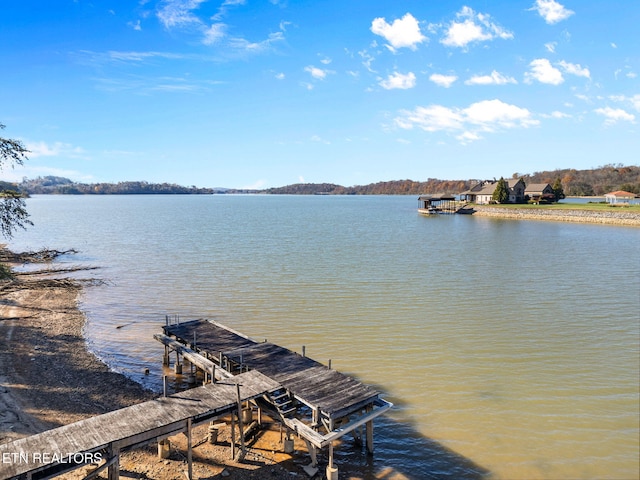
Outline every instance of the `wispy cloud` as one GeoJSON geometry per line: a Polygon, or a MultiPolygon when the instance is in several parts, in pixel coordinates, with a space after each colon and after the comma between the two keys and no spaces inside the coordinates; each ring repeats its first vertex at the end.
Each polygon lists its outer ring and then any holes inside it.
{"type": "Polygon", "coordinates": [[[208,46],[217,46],[230,49],[235,52],[254,53],[264,52],[272,47],[275,43],[283,40],[287,22],[280,22],[278,30],[267,35],[265,39],[257,41],[251,41],[240,35],[233,36],[229,33],[230,29],[229,23],[225,20],[228,16],[231,8],[244,5],[247,0],[226,0],[222,2],[216,14],[205,19],[200,18],[195,12],[208,0],[165,0],[157,13],[157,17],[162,25],[168,30],[177,29],[182,29],[189,32],[196,32],[200,37],[201,43],[208,46]]]}
{"type": "Polygon", "coordinates": [[[77,147],[67,143],[61,142],[48,143],[40,141],[42,142],[25,142],[25,146],[29,152],[29,158],[48,157],[56,157],[60,156],[73,157],[77,158],[83,156],[86,152],[81,147],[77,147]]]}
{"type": "Polygon", "coordinates": [[[489,41],[497,38],[502,39],[513,39],[513,34],[496,23],[492,21],[490,15],[476,12],[468,6],[464,6],[456,15],[459,21],[452,21],[447,28],[445,36],[441,39],[441,43],[447,46],[465,48],[471,43],[489,41]]]}
{"type": "Polygon", "coordinates": [[[494,70],[491,74],[487,75],[475,75],[470,78],[464,82],[467,85],[496,85],[515,84],[519,83],[514,79],[516,78],[506,76],[494,70]]]}
{"type": "Polygon", "coordinates": [[[180,27],[194,24],[199,25],[203,22],[192,12],[207,0],[165,0],[157,13],[157,16],[161,23],[168,29],[175,27],[180,27]]]}
{"type": "Polygon", "coordinates": [[[562,67],[565,72],[569,74],[590,78],[590,72],[588,68],[580,66],[582,65],[569,63],[563,60],[563,61],[558,62],[558,65],[562,67]]]}
{"type": "Polygon", "coordinates": [[[383,37],[388,43],[387,47],[393,52],[400,48],[408,48],[415,50],[419,44],[428,40],[421,32],[418,21],[409,12],[400,19],[396,19],[390,24],[383,18],[375,18],[372,22],[370,30],[375,34],[383,37]]]}
{"type": "Polygon", "coordinates": [[[534,10],[538,12],[541,17],[549,24],[555,24],[568,18],[575,13],[554,0],[536,0],[535,5],[529,10],[534,10]]]}
{"type": "Polygon", "coordinates": [[[619,108],[615,109],[610,107],[606,107],[602,108],[594,109],[595,113],[596,113],[605,117],[605,125],[613,125],[621,121],[625,121],[635,123],[635,115],[631,114],[624,110],[619,108]]]}
{"type": "Polygon", "coordinates": [[[443,131],[456,134],[456,138],[464,143],[480,139],[482,133],[496,132],[502,130],[517,128],[526,128],[537,125],[539,121],[534,119],[529,109],[523,108],[494,99],[477,102],[466,108],[451,108],[440,105],[433,105],[426,107],[417,107],[412,111],[404,110],[400,111],[400,115],[393,120],[398,128],[407,129],[419,128],[427,132],[434,132],[443,131]]]}
{"type": "Polygon", "coordinates": [[[393,73],[386,78],[380,81],[379,85],[388,90],[393,89],[410,89],[416,86],[416,76],[412,71],[407,74],[403,74],[396,72],[393,73]]]}

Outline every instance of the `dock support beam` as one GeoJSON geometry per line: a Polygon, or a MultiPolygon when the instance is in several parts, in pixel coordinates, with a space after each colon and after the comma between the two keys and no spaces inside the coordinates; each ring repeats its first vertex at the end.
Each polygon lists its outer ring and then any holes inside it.
{"type": "Polygon", "coordinates": [[[108,480],[119,480],[119,472],[120,468],[119,461],[119,456],[120,452],[118,447],[112,445],[109,451],[109,458],[108,462],[110,462],[108,469],[108,480]]]}
{"type": "Polygon", "coordinates": [[[327,480],[338,480],[339,476],[338,475],[338,468],[334,466],[333,459],[334,459],[333,450],[333,441],[329,445],[329,460],[328,465],[326,469],[326,474],[327,480]]]}
{"type": "MultiPolygon", "coordinates": [[[[366,423],[366,442],[367,450],[369,454],[373,455],[374,450],[373,431],[373,420],[371,420],[366,423]]],[[[373,406],[369,404],[366,408],[366,412],[369,413],[373,410],[373,406]]]]}
{"type": "Polygon", "coordinates": [[[193,479],[192,451],[192,419],[188,417],[187,422],[187,426],[186,430],[187,436],[187,452],[188,472],[187,476],[189,480],[193,479]]]}

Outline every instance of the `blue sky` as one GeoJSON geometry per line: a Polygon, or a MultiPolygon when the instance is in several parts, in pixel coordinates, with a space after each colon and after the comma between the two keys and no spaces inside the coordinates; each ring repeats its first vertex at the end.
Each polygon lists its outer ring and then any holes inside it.
{"type": "Polygon", "coordinates": [[[298,183],[332,182],[347,186],[399,179],[480,179],[559,168],[591,168],[612,163],[638,166],[640,147],[640,3],[636,0],[497,0],[493,1],[175,0],[104,1],[96,0],[0,0],[0,121],[7,127],[0,135],[21,140],[32,153],[24,168],[3,168],[1,179],[57,175],[88,183],[141,180],[207,187],[262,188],[298,183]]]}

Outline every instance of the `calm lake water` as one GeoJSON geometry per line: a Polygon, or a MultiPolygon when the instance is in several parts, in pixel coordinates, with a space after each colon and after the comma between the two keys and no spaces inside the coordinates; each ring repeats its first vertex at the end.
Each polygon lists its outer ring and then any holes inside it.
{"type": "Polygon", "coordinates": [[[417,214],[414,196],[216,196],[35,196],[27,201],[35,226],[16,235],[10,246],[16,250],[50,248],[80,250],[63,262],[102,267],[79,275],[107,279],[108,285],[86,289],[81,304],[88,317],[86,336],[92,350],[112,367],[152,387],[160,389],[162,348],[151,336],[160,331],[166,314],[179,314],[183,320],[203,317],[217,320],[257,339],[266,339],[300,352],[305,344],[307,355],[378,387],[397,406],[376,427],[376,453],[373,459],[347,446],[336,449],[338,464],[356,465],[364,478],[391,478],[394,473],[410,478],[479,478],[485,473],[499,479],[638,479],[639,464],[640,288],[640,228],[505,220],[460,215],[423,217],[417,214]],[[148,378],[141,373],[144,367],[152,369],[148,378]]]}

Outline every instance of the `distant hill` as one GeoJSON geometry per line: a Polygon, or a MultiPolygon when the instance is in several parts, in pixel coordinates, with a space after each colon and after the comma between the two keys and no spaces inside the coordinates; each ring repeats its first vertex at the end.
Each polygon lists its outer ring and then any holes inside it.
{"type": "Polygon", "coordinates": [[[536,172],[522,177],[526,183],[552,183],[559,177],[562,183],[565,195],[572,196],[601,196],[612,191],[623,190],[640,195],[640,166],[607,165],[594,169],[586,170],[562,169],[551,171],[536,172]]]}
{"type": "MultiPolygon", "coordinates": [[[[386,181],[365,185],[347,187],[329,183],[301,183],[263,190],[242,190],[238,189],[189,187],[165,183],[158,184],[138,181],[87,184],[74,182],[68,178],[53,176],[45,176],[15,184],[4,182],[0,185],[0,190],[13,189],[28,194],[207,194],[260,193],[264,194],[325,195],[393,195],[456,194],[468,189],[479,180],[443,180],[430,178],[425,181],[403,180],[386,181]]],[[[513,178],[523,178],[526,184],[539,183],[553,184],[558,177],[562,183],[565,195],[572,196],[601,196],[614,190],[624,190],[640,195],[640,166],[606,165],[595,169],[585,170],[565,169],[537,172],[530,174],[512,174],[513,178]]]]}
{"type": "Polygon", "coordinates": [[[97,183],[93,184],[77,183],[66,178],[53,176],[45,176],[30,180],[26,179],[18,185],[20,191],[30,194],[131,194],[203,194],[224,193],[226,189],[199,188],[194,186],[186,187],[175,184],[163,183],[159,184],[142,181],[132,181],[113,183],[97,183]]]}

